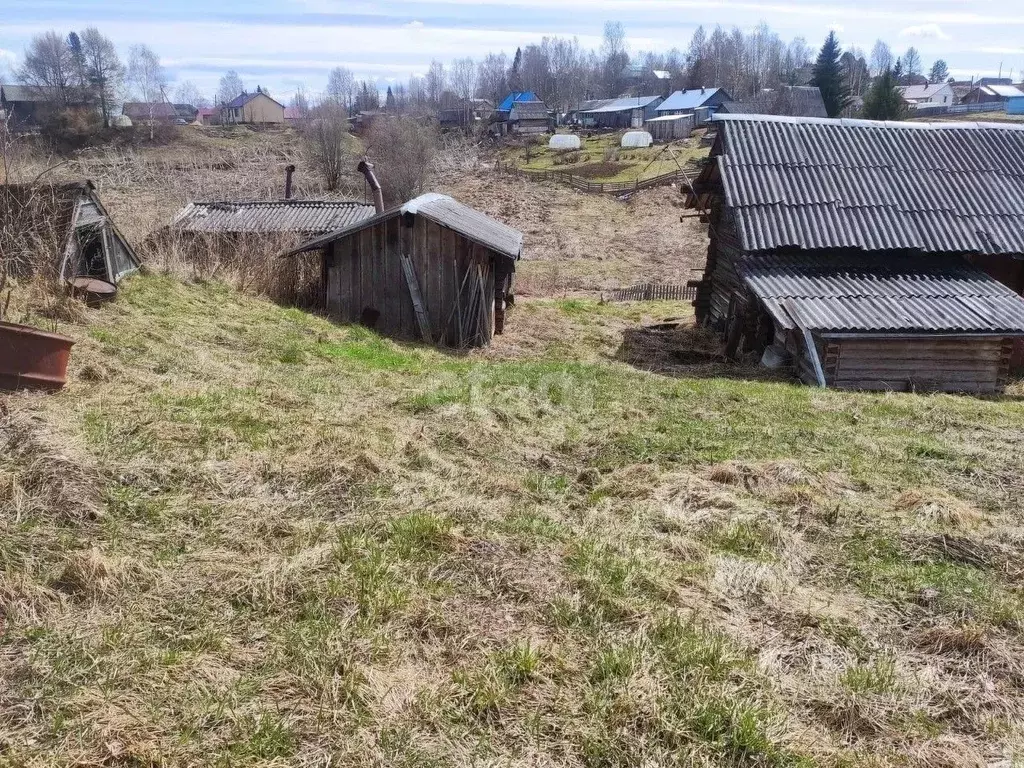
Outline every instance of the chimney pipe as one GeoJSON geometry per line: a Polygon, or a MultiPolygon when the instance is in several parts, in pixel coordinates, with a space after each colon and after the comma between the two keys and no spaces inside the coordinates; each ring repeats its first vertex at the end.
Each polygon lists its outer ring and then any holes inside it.
{"type": "Polygon", "coordinates": [[[373,171],[374,165],[364,160],[357,165],[357,171],[363,174],[373,193],[375,209],[376,213],[384,213],[384,207],[382,189],[373,171]]]}
{"type": "Polygon", "coordinates": [[[286,175],[284,195],[284,199],[287,200],[291,199],[292,181],[293,174],[296,169],[294,165],[289,165],[285,167],[286,175]]]}

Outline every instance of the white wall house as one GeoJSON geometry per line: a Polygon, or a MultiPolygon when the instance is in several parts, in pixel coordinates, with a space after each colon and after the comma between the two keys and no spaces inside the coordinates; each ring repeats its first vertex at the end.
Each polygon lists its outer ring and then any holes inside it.
{"type": "Polygon", "coordinates": [[[904,100],[911,108],[941,106],[952,106],[956,100],[954,91],[951,85],[947,83],[904,86],[898,88],[904,100]]]}

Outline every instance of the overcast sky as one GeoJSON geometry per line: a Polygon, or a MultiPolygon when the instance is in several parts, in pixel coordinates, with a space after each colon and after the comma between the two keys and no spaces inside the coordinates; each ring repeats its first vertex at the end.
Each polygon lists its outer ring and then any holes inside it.
{"type": "Polygon", "coordinates": [[[261,83],[284,101],[300,83],[313,93],[323,90],[329,68],[345,65],[359,76],[389,81],[424,73],[432,58],[479,57],[493,50],[509,53],[546,35],[577,36],[583,45],[597,47],[605,20],[622,21],[631,51],[685,49],[698,24],[751,27],[763,19],[786,40],[801,35],[817,48],[830,29],[836,30],[844,46],[858,46],[868,52],[879,36],[900,53],[912,44],[920,51],[926,70],[935,58],[946,58],[953,76],[996,75],[1002,62],[1004,76],[1024,70],[1024,0],[793,0],[412,0],[169,0],[159,4],[133,0],[0,0],[0,72],[8,76],[32,36],[54,28],[62,33],[94,25],[114,40],[124,55],[133,43],[146,43],[160,55],[174,81],[192,80],[211,96],[225,70],[236,69],[249,89],[261,83]]]}

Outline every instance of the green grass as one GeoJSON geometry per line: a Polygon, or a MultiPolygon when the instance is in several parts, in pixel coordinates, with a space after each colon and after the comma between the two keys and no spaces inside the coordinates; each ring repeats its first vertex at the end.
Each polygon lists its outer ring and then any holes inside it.
{"type": "Polygon", "coordinates": [[[581,151],[570,153],[548,149],[546,137],[543,142],[531,147],[527,156],[527,150],[520,148],[509,148],[502,151],[502,161],[526,170],[552,170],[574,173],[581,170],[585,175],[587,167],[610,161],[620,163],[622,167],[616,173],[594,176],[587,175],[588,179],[595,182],[621,182],[649,178],[674,171],[689,161],[706,157],[708,150],[699,146],[696,140],[689,141],[686,145],[676,142],[672,150],[676,159],[660,144],[638,149],[624,149],[620,147],[621,137],[620,133],[599,133],[590,137],[581,134],[581,151]],[[567,155],[578,158],[576,163],[563,162],[567,155]]]}
{"type": "Polygon", "coordinates": [[[217,284],[189,285],[150,275],[129,280],[117,301],[70,331],[77,339],[68,389],[55,397],[12,396],[0,430],[0,572],[0,691],[0,743],[10,764],[235,764],[434,765],[533,762],[591,766],[675,764],[748,766],[903,765],[908,748],[927,758],[955,743],[957,759],[1021,748],[1024,702],[1010,661],[1023,653],[1018,509],[1024,405],[1016,399],[842,393],[739,378],[652,374],[617,361],[616,333],[649,317],[677,313],[678,306],[605,304],[575,299],[520,304],[509,317],[510,338],[537,322],[557,330],[514,359],[493,352],[456,356],[245,297],[217,284]],[[936,547],[939,534],[960,548],[936,547]]]}

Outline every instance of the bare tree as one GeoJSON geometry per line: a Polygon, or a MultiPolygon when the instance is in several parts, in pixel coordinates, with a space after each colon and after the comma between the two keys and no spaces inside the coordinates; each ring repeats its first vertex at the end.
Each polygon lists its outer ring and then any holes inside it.
{"type": "Polygon", "coordinates": [[[291,101],[291,106],[295,111],[298,117],[303,120],[309,117],[310,113],[310,104],[304,86],[299,85],[295,92],[291,101]]]}
{"type": "Polygon", "coordinates": [[[605,23],[601,55],[603,59],[603,85],[604,94],[608,96],[617,96],[622,89],[623,79],[623,73],[629,62],[629,55],[627,50],[625,30],[621,22],[609,22],[605,23]]]}
{"type": "Polygon", "coordinates": [[[99,102],[105,127],[109,127],[111,110],[118,101],[118,95],[121,91],[126,71],[119,58],[114,43],[95,27],[89,27],[82,31],[81,36],[82,51],[85,61],[87,77],[94,96],[99,102]]]}
{"type": "Polygon", "coordinates": [[[490,99],[495,106],[504,98],[509,90],[508,79],[507,75],[509,66],[508,58],[504,53],[492,54],[487,55],[479,64],[477,81],[478,85],[477,93],[480,97],[490,99]]]}
{"type": "Polygon", "coordinates": [[[328,190],[333,191],[337,190],[346,171],[353,165],[352,140],[349,133],[347,107],[332,98],[326,98],[314,108],[315,116],[303,128],[304,147],[313,165],[321,175],[328,190]]]}
{"type": "Polygon", "coordinates": [[[430,166],[439,144],[439,138],[436,132],[428,123],[409,117],[396,117],[374,121],[367,138],[367,154],[374,161],[376,174],[381,183],[386,203],[390,205],[403,203],[421,193],[426,186],[430,166]]]}
{"type": "Polygon", "coordinates": [[[870,69],[872,74],[877,77],[892,69],[895,62],[895,58],[889,45],[878,38],[873,46],[870,57],[870,69]]]}
{"type": "Polygon", "coordinates": [[[186,80],[179,84],[175,91],[175,99],[177,103],[190,105],[198,109],[208,105],[208,101],[196,85],[191,80],[186,80]]]}
{"type": "Polygon", "coordinates": [[[426,97],[431,107],[435,108],[440,104],[441,96],[447,85],[447,74],[443,64],[436,60],[432,60],[425,79],[425,85],[426,97]]]}
{"type": "Polygon", "coordinates": [[[357,94],[356,82],[353,74],[349,69],[342,67],[336,67],[329,73],[326,92],[327,96],[350,111],[357,94]]]}
{"type": "Polygon", "coordinates": [[[229,70],[225,75],[220,78],[217,95],[218,101],[222,104],[230,102],[239,96],[244,90],[244,84],[237,72],[233,70],[229,70]]]}
{"type": "Polygon", "coordinates": [[[65,39],[53,30],[33,38],[25,52],[23,64],[18,72],[19,79],[26,84],[50,90],[60,106],[67,106],[73,66],[72,55],[65,39]]]}
{"type": "Polygon", "coordinates": [[[912,46],[907,49],[901,60],[904,71],[904,77],[908,84],[912,84],[915,79],[921,76],[922,72],[922,60],[920,55],[916,48],[912,46]]]}
{"type": "Polygon", "coordinates": [[[165,93],[168,83],[165,71],[157,54],[145,45],[136,45],[131,48],[129,53],[128,74],[128,81],[145,103],[149,104],[149,116],[150,140],[152,141],[154,133],[154,105],[165,101],[165,93]]]}

